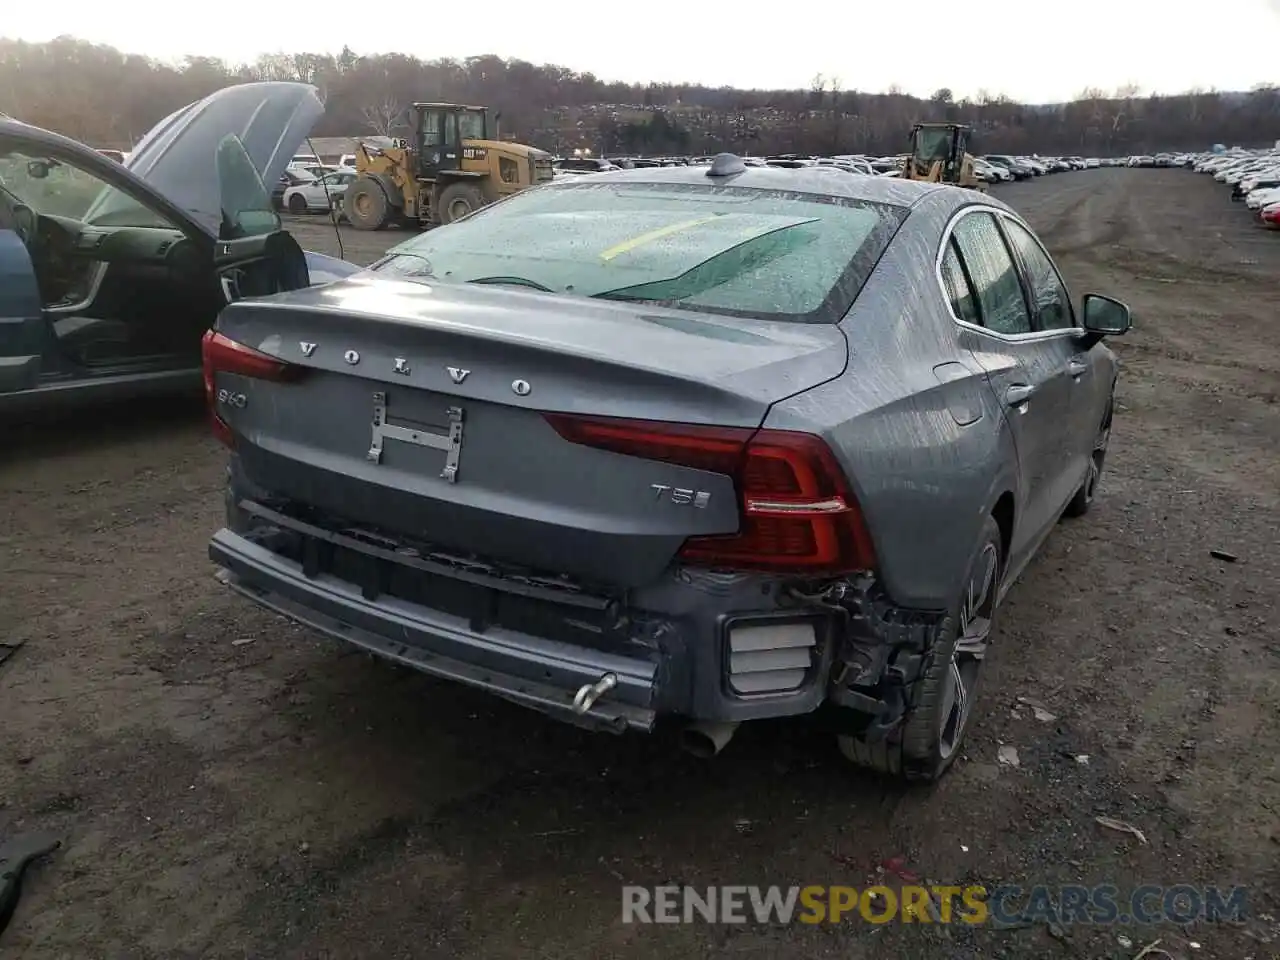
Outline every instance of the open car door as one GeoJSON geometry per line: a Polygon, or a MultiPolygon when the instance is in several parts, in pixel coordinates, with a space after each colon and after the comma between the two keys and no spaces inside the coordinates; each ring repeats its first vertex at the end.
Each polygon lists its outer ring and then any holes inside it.
{"type": "Polygon", "coordinates": [[[221,214],[221,222],[214,255],[215,266],[225,299],[229,303],[244,297],[268,295],[309,286],[310,281],[306,255],[286,231],[271,201],[269,190],[240,137],[229,133],[219,143],[216,154],[221,214]]]}
{"type": "Polygon", "coordinates": [[[0,409],[98,400],[200,386],[200,338],[227,302],[333,280],[358,270],[356,265],[301,251],[273,210],[264,183],[279,175],[323,108],[312,86],[265,82],[226,88],[171,115],[145,136],[123,166],[76,141],[36,127],[0,118],[1,200],[7,197],[8,219],[0,209],[0,409]]]}
{"type": "Polygon", "coordinates": [[[77,141],[16,121],[0,120],[0,287],[0,409],[55,405],[73,398],[95,400],[168,389],[199,367],[199,336],[223,305],[213,269],[214,241],[200,221],[118,163],[77,141]]]}

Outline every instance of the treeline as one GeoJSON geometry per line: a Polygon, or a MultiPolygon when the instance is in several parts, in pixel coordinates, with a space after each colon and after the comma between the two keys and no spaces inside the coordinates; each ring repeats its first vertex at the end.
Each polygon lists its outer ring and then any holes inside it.
{"type": "Polygon", "coordinates": [[[397,135],[406,131],[406,106],[417,99],[484,103],[501,112],[501,132],[557,152],[586,148],[605,153],[705,153],[723,149],[756,153],[891,153],[903,150],[911,123],[917,120],[953,120],[972,124],[977,152],[1122,155],[1162,150],[1205,149],[1214,143],[1257,145],[1280,139],[1280,88],[1270,84],[1242,94],[1197,90],[1173,96],[1140,96],[1138,89],[1085,90],[1070,104],[1032,106],[986,92],[960,99],[944,88],[923,100],[891,87],[883,94],[843,89],[838,79],[816,76],[807,89],[762,91],[668,83],[639,85],[606,82],[589,73],[490,56],[424,61],[401,54],[361,56],[347,49],[337,56],[301,53],[265,55],[252,64],[229,64],[215,58],[193,57],[171,65],[67,37],[41,44],[0,39],[0,111],[101,147],[127,148],[162,116],[227,84],[258,80],[301,80],[321,88],[328,110],[314,136],[397,135]]]}

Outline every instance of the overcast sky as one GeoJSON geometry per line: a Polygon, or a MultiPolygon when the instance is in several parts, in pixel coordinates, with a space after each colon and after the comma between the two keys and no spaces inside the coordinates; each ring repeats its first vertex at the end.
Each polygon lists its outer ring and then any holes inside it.
{"type": "MultiPolygon", "coordinates": [[[[1177,92],[1194,87],[1246,90],[1258,83],[1280,81],[1274,41],[1280,36],[1280,0],[1030,0],[801,0],[659,0],[589,5],[492,0],[470,9],[471,29],[427,29],[387,10],[366,17],[360,4],[264,4],[258,0],[224,0],[212,5],[191,5],[178,17],[171,2],[77,4],[73,19],[62,4],[8,3],[0,29],[2,35],[41,42],[64,33],[167,60],[194,53],[241,61],[279,50],[338,53],[345,43],[358,53],[402,52],[426,59],[484,54],[564,65],[608,80],[694,82],[750,88],[806,88],[817,71],[839,79],[842,88],[881,91],[893,84],[922,97],[945,85],[961,97],[984,89],[1034,103],[1067,100],[1089,85],[1110,89],[1133,82],[1146,91],[1177,92]]],[[[420,7],[419,23],[429,23],[429,4],[420,7]]]]}

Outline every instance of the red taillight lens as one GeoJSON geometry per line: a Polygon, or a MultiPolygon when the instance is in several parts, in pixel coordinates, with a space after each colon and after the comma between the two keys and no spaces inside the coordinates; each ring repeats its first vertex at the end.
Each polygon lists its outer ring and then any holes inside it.
{"type": "Polygon", "coordinates": [[[816,575],[874,568],[874,549],[863,518],[840,467],[825,442],[817,436],[789,431],[728,428],[552,414],[544,415],[560,435],[573,442],[622,454],[731,475],[741,500],[742,522],[736,535],[689,537],[680,551],[681,560],[698,565],[816,575]]]}
{"type": "Polygon", "coordinates": [[[234,435],[218,413],[218,401],[215,382],[217,373],[221,372],[259,379],[281,382],[292,382],[304,375],[306,368],[280,360],[232,340],[213,330],[208,330],[202,338],[202,361],[204,388],[214,434],[221,442],[230,447],[234,445],[234,435]]]}

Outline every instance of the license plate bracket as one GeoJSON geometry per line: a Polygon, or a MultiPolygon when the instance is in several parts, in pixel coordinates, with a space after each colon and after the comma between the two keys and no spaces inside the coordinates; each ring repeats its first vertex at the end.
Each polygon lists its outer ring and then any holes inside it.
{"type": "Polygon", "coordinates": [[[378,391],[373,394],[372,440],[366,457],[370,462],[381,463],[385,441],[392,440],[444,451],[446,455],[440,477],[450,483],[456,482],[458,473],[463,436],[464,412],[460,406],[450,406],[445,410],[448,421],[448,433],[440,434],[421,428],[392,423],[388,417],[388,398],[386,392],[378,391]]]}

